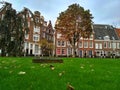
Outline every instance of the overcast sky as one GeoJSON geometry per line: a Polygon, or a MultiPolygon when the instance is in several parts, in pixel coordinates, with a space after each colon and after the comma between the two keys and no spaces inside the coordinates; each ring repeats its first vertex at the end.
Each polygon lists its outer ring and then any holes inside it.
{"type": "MultiPolygon", "coordinates": [[[[94,17],[93,22],[96,24],[109,24],[115,26],[120,27],[120,0],[4,0],[5,1],[12,3],[14,9],[18,10],[16,11],[20,11],[24,8],[22,7],[26,7],[29,8],[32,12],[36,11],[40,11],[41,12],[41,16],[42,14],[47,22],[48,21],[51,20],[53,25],[54,25],[55,22],[57,17],[59,16],[59,13],[67,9],[69,5],[74,4],[72,3],[76,3],[81,4],[79,5],[83,7],[87,10],[88,8],[91,12],[93,17],[94,17]]],[[[2,1],[4,1],[2,0],[0,0],[2,1]]]]}

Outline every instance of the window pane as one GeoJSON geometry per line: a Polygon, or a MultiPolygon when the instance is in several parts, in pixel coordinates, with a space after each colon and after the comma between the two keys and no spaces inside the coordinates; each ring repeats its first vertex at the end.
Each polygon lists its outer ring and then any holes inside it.
{"type": "Polygon", "coordinates": [[[35,53],[38,53],[39,48],[38,45],[35,45],[35,53]]]}
{"type": "Polygon", "coordinates": [[[84,43],[84,48],[87,48],[88,46],[88,42],[86,40],[84,43]]]}
{"type": "Polygon", "coordinates": [[[89,47],[92,48],[93,46],[93,42],[91,40],[89,43],[89,47]]]}
{"type": "Polygon", "coordinates": [[[63,42],[62,40],[62,46],[66,45],[65,44],[64,40],[63,42]]]}
{"type": "Polygon", "coordinates": [[[65,49],[62,49],[62,54],[65,54],[65,49]]]}
{"type": "Polygon", "coordinates": [[[79,42],[79,47],[82,48],[82,41],[79,42]]]}
{"type": "Polygon", "coordinates": [[[60,54],[60,49],[57,49],[57,54],[60,54]]]}
{"type": "Polygon", "coordinates": [[[59,42],[58,40],[57,45],[60,46],[60,41],[59,42]]]}

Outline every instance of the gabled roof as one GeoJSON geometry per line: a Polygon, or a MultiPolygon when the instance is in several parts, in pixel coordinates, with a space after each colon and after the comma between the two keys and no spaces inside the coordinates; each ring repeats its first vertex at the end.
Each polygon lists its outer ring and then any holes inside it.
{"type": "Polygon", "coordinates": [[[118,40],[119,39],[117,35],[114,27],[110,25],[98,24],[94,24],[93,26],[93,30],[95,34],[95,39],[100,40],[118,40]]]}
{"type": "Polygon", "coordinates": [[[0,2],[1,4],[5,4],[0,8],[0,12],[4,11],[4,9],[5,11],[7,7],[8,9],[12,7],[12,4],[7,2],[0,2]]]}
{"type": "Polygon", "coordinates": [[[50,20],[47,26],[47,30],[50,30],[50,32],[54,32],[54,30],[51,22],[50,20]]]}

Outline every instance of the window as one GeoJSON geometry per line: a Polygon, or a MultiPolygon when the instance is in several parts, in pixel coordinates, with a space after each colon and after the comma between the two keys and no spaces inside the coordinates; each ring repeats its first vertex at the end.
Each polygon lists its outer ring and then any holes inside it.
{"type": "Polygon", "coordinates": [[[119,50],[120,48],[120,41],[119,43],[119,50]]]}
{"type": "Polygon", "coordinates": [[[110,37],[108,36],[104,36],[104,40],[110,40],[110,37]]]}
{"type": "Polygon", "coordinates": [[[5,15],[3,13],[2,16],[1,20],[3,20],[5,15]]]}
{"type": "Polygon", "coordinates": [[[67,45],[70,45],[70,41],[69,42],[68,40],[67,45]]]}
{"type": "Polygon", "coordinates": [[[57,54],[60,54],[60,49],[57,49],[57,54]]]}
{"type": "Polygon", "coordinates": [[[43,33],[43,38],[45,38],[45,33],[43,33]]]}
{"type": "Polygon", "coordinates": [[[92,50],[89,50],[89,55],[92,56],[92,50]]]}
{"type": "Polygon", "coordinates": [[[63,40],[62,42],[62,46],[65,46],[65,42],[63,40]]]}
{"type": "Polygon", "coordinates": [[[111,44],[112,43],[108,42],[108,48],[111,48],[111,44]]]}
{"type": "Polygon", "coordinates": [[[30,48],[32,49],[33,48],[33,44],[30,44],[30,48]]]}
{"type": "Polygon", "coordinates": [[[65,54],[65,49],[62,49],[62,54],[65,54]]]}
{"type": "Polygon", "coordinates": [[[34,26],[34,32],[40,33],[40,27],[36,26],[35,28],[34,26]]]}
{"type": "Polygon", "coordinates": [[[112,44],[112,48],[116,48],[116,43],[114,41],[112,44]]]}
{"type": "Polygon", "coordinates": [[[82,48],[83,47],[82,42],[81,40],[79,43],[79,48],[82,48]]]}
{"type": "Polygon", "coordinates": [[[35,45],[35,53],[38,53],[39,49],[39,46],[37,45],[35,45]]]}
{"type": "Polygon", "coordinates": [[[104,48],[107,48],[107,42],[104,42],[104,48]]]}
{"type": "Polygon", "coordinates": [[[26,49],[27,48],[29,48],[29,43],[27,41],[25,44],[26,49]]]}
{"type": "Polygon", "coordinates": [[[2,51],[0,48],[0,53],[1,55],[2,51]]]}
{"type": "Polygon", "coordinates": [[[58,41],[57,44],[59,47],[61,45],[60,41],[58,41]]]}
{"type": "Polygon", "coordinates": [[[83,37],[80,37],[80,40],[83,40],[83,37]]]}
{"type": "Polygon", "coordinates": [[[40,35],[37,34],[33,35],[33,41],[39,41],[39,36],[40,35]]]}
{"type": "Polygon", "coordinates": [[[57,34],[57,38],[60,38],[62,35],[61,34],[57,34]]]}
{"type": "Polygon", "coordinates": [[[89,43],[89,47],[92,48],[93,48],[93,42],[91,40],[89,43]]]}
{"type": "Polygon", "coordinates": [[[99,49],[102,49],[102,43],[99,43],[99,49]]]}
{"type": "Polygon", "coordinates": [[[51,36],[49,36],[49,40],[51,40],[51,36]]]}
{"type": "Polygon", "coordinates": [[[72,53],[72,49],[70,48],[68,48],[68,55],[71,55],[72,53]]]}
{"type": "Polygon", "coordinates": [[[118,41],[117,46],[117,48],[120,49],[120,43],[118,41]]]}
{"type": "Polygon", "coordinates": [[[88,42],[86,40],[84,43],[84,48],[88,48],[88,42]]]}
{"type": "Polygon", "coordinates": [[[90,38],[90,40],[93,40],[93,35],[91,35],[90,38]]]}
{"type": "Polygon", "coordinates": [[[38,24],[39,21],[39,18],[37,17],[36,16],[35,20],[38,24]]]}
{"type": "Polygon", "coordinates": [[[29,34],[25,34],[25,39],[29,39],[29,34]]]}
{"type": "Polygon", "coordinates": [[[98,43],[96,43],[95,46],[96,49],[98,49],[98,43]]]}

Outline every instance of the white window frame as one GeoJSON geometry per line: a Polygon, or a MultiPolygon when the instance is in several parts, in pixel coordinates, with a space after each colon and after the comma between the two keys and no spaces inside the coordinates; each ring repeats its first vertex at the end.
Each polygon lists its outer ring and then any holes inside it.
{"type": "Polygon", "coordinates": [[[107,48],[107,42],[102,43],[104,44],[104,48],[107,48]]]}
{"type": "Polygon", "coordinates": [[[35,28],[34,26],[34,33],[37,33],[35,32],[40,33],[40,27],[36,26],[35,28]]]}
{"type": "Polygon", "coordinates": [[[93,48],[93,42],[91,41],[89,41],[89,48],[93,48]]]}
{"type": "Polygon", "coordinates": [[[38,54],[39,52],[39,45],[35,45],[35,54],[38,54]]]}
{"type": "Polygon", "coordinates": [[[97,48],[102,49],[102,43],[99,43],[99,47],[97,48]]]}
{"type": "Polygon", "coordinates": [[[84,48],[88,48],[88,41],[84,41],[84,48]]]}
{"type": "Polygon", "coordinates": [[[61,45],[64,46],[65,46],[65,41],[61,41],[61,45]]]}
{"type": "Polygon", "coordinates": [[[57,41],[57,46],[61,46],[61,41],[57,41]]]}
{"type": "Polygon", "coordinates": [[[95,43],[95,49],[99,49],[99,44],[97,43],[95,43]]]}
{"type": "Polygon", "coordinates": [[[83,42],[81,40],[79,43],[79,48],[83,48],[83,42]]]}

